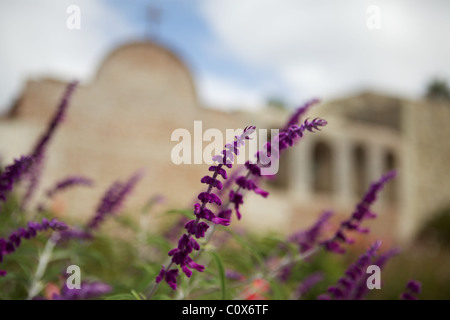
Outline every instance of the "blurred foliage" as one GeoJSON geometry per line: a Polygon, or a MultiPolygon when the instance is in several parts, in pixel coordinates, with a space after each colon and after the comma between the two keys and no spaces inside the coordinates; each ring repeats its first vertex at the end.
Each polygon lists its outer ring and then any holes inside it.
{"type": "MultiPolygon", "coordinates": [[[[179,276],[179,289],[175,292],[162,282],[153,299],[287,299],[296,298],[295,292],[303,279],[315,272],[321,272],[325,278],[304,295],[303,299],[314,299],[327,290],[328,286],[335,284],[348,267],[362,252],[351,246],[347,255],[338,255],[320,251],[305,261],[295,262],[286,281],[273,274],[273,270],[283,258],[296,256],[298,248],[294,244],[286,242],[285,237],[276,233],[256,234],[230,227],[218,229],[212,241],[202,247],[206,251],[198,260],[207,267],[204,273],[194,272],[191,278],[179,276]],[[224,275],[231,271],[240,276],[232,279],[224,275]]],[[[183,228],[176,230],[177,221],[186,215],[187,210],[173,210],[169,212],[140,212],[156,219],[162,216],[170,216],[162,230],[159,234],[145,232],[131,216],[123,213],[111,218],[95,235],[94,239],[89,241],[71,240],[55,248],[50,262],[42,280],[45,285],[39,296],[48,296],[47,291],[53,287],[60,288],[64,281],[64,274],[68,265],[75,264],[81,267],[83,281],[87,280],[107,282],[114,290],[103,299],[144,299],[167,256],[167,252],[176,245],[176,238],[168,239],[164,234],[176,233],[181,234],[183,228]]],[[[447,249],[422,241],[389,261],[382,273],[382,289],[370,292],[368,298],[377,299],[398,299],[409,279],[419,279],[423,284],[422,299],[441,299],[450,297],[450,254],[447,249]]],[[[49,232],[41,234],[35,239],[25,240],[16,252],[6,256],[0,268],[8,270],[8,275],[0,280],[0,299],[26,299],[42,250],[50,236],[49,232]]],[[[44,212],[32,217],[27,213],[18,210],[18,205],[14,197],[9,197],[0,214],[0,233],[4,236],[18,227],[26,225],[26,221],[52,217],[52,212],[44,212]]],[[[437,222],[430,222],[429,227],[448,236],[449,220],[449,210],[435,219],[444,219],[446,227],[437,222]]],[[[445,248],[449,245],[445,237],[445,248]]]]}
{"type": "Polygon", "coordinates": [[[431,215],[433,216],[422,229],[419,233],[419,240],[429,242],[438,246],[444,246],[450,250],[450,207],[447,207],[431,215]]]}
{"type": "Polygon", "coordinates": [[[432,80],[427,87],[426,96],[426,98],[431,100],[438,101],[443,101],[450,102],[450,89],[447,84],[446,80],[437,79],[432,80]]]}

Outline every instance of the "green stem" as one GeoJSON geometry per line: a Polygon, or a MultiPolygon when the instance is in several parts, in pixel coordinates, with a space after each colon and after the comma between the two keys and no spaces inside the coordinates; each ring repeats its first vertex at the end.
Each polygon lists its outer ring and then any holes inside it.
{"type": "Polygon", "coordinates": [[[34,297],[41,291],[43,287],[42,278],[52,257],[53,250],[56,244],[56,242],[52,240],[51,236],[47,241],[44,250],[40,256],[38,266],[32,280],[30,287],[28,291],[28,295],[27,299],[30,300],[34,297]]]}

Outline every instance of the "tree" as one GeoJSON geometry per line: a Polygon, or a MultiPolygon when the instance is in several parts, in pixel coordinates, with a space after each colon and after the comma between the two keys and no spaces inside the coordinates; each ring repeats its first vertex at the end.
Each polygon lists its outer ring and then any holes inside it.
{"type": "Polygon", "coordinates": [[[437,101],[445,101],[450,102],[450,90],[448,86],[446,81],[441,79],[434,79],[434,80],[430,82],[427,88],[426,98],[430,100],[437,101]]]}

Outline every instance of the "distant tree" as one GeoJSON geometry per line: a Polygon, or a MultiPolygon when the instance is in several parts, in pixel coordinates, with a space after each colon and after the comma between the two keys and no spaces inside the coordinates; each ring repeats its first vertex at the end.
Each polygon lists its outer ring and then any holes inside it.
{"type": "Polygon", "coordinates": [[[273,107],[281,109],[287,109],[286,104],[281,98],[275,97],[271,97],[267,99],[267,105],[273,107]]]}
{"type": "Polygon", "coordinates": [[[427,88],[426,98],[431,100],[438,101],[445,101],[450,102],[450,90],[448,86],[446,81],[441,79],[436,79],[432,81],[431,81],[427,88]]]}

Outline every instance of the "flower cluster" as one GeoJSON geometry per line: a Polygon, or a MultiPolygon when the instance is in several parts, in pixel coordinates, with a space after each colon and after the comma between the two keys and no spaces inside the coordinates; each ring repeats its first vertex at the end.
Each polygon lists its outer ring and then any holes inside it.
{"type": "Polygon", "coordinates": [[[74,81],[68,85],[56,112],[53,116],[51,121],[45,132],[38,141],[31,153],[31,157],[35,160],[32,166],[28,177],[29,181],[26,193],[22,200],[21,208],[24,209],[30,201],[38,186],[44,161],[45,151],[49,142],[60,123],[64,120],[65,115],[70,99],[78,84],[78,82],[74,81]]]}
{"type": "Polygon", "coordinates": [[[372,204],[376,201],[378,193],[381,191],[386,183],[395,177],[396,173],[394,170],[384,175],[377,181],[371,184],[368,190],[356,207],[350,218],[342,222],[336,233],[331,239],[327,240],[322,243],[327,250],[337,253],[344,253],[345,249],[339,243],[353,243],[353,240],[347,237],[344,231],[356,231],[360,233],[368,233],[370,229],[361,227],[361,223],[366,219],[372,219],[376,217],[376,214],[371,211],[372,204]]]}
{"type": "Polygon", "coordinates": [[[366,271],[366,267],[371,264],[372,260],[376,255],[377,252],[381,245],[381,241],[376,241],[367,251],[367,252],[360,256],[356,262],[349,267],[345,273],[345,276],[339,279],[337,285],[328,288],[328,295],[321,295],[318,299],[328,300],[333,298],[341,300],[354,299],[354,290],[361,282],[365,280],[366,271]]]}
{"type": "Polygon", "coordinates": [[[132,175],[126,183],[116,182],[108,189],[97,208],[96,213],[93,218],[89,221],[87,225],[87,229],[97,229],[106,216],[116,213],[121,207],[124,200],[143,176],[143,171],[139,171],[132,175]]]}
{"type": "Polygon", "coordinates": [[[64,179],[60,181],[54,186],[50,189],[48,190],[46,194],[48,198],[51,198],[57,193],[71,187],[81,185],[87,186],[91,186],[93,185],[93,181],[91,179],[80,176],[73,176],[64,179]]]}
{"type": "MultiPolygon", "coordinates": [[[[118,181],[113,183],[103,196],[98,206],[94,216],[87,222],[84,228],[71,227],[54,235],[52,238],[55,243],[62,243],[71,239],[88,240],[93,239],[92,231],[99,228],[102,221],[109,215],[116,213],[121,207],[125,199],[132,191],[138,182],[143,176],[143,171],[139,171],[134,174],[124,183],[118,181]]],[[[87,180],[79,180],[82,181],[87,182],[87,180]]]]}
{"type": "Polygon", "coordinates": [[[112,291],[112,287],[106,283],[98,282],[82,282],[79,289],[69,289],[65,283],[62,289],[60,294],[56,294],[56,293],[52,296],[52,300],[85,300],[94,298],[99,297],[112,291]]]}
{"type": "Polygon", "coordinates": [[[332,216],[333,212],[329,211],[325,211],[318,219],[313,226],[308,229],[297,232],[289,237],[289,241],[297,244],[299,249],[299,253],[304,253],[308,251],[314,247],[317,243],[318,239],[322,232],[324,227],[329,220],[332,216]]]}
{"type": "Polygon", "coordinates": [[[319,103],[321,101],[318,99],[312,99],[297,109],[288,120],[286,124],[282,129],[282,131],[287,131],[293,125],[295,125],[299,123],[303,115],[314,105],[319,103]]]}
{"type": "Polygon", "coordinates": [[[21,158],[14,160],[14,163],[6,167],[4,171],[0,174],[0,201],[6,201],[6,197],[7,193],[11,191],[15,183],[25,174],[26,174],[32,164],[33,161],[31,157],[23,156],[21,158]]]}
{"type": "MultiPolygon", "coordinates": [[[[369,274],[365,274],[365,275],[361,280],[359,284],[354,290],[353,295],[353,299],[356,300],[360,300],[364,298],[367,294],[369,291],[367,284],[367,280],[369,276],[369,274]]],[[[376,258],[372,264],[372,265],[377,266],[382,270],[387,261],[391,258],[399,253],[399,251],[397,248],[393,248],[382,254],[376,258]]]]}
{"type": "MultiPolygon", "coordinates": [[[[245,166],[247,169],[247,175],[238,177],[235,182],[239,187],[235,190],[231,190],[229,194],[229,203],[234,204],[234,209],[239,220],[241,218],[240,207],[243,203],[243,195],[240,189],[252,191],[261,196],[267,197],[269,193],[259,188],[257,182],[262,177],[261,168],[264,166],[270,166],[271,162],[267,159],[272,158],[279,159],[281,152],[290,147],[299,139],[303,137],[305,131],[314,132],[327,124],[325,120],[318,118],[311,120],[306,120],[300,126],[293,124],[287,130],[280,132],[272,141],[267,143],[264,150],[258,151],[256,155],[257,160],[256,163],[246,162],[245,166]]],[[[219,213],[219,217],[227,219],[230,219],[232,210],[226,207],[219,213]]]]}
{"type": "Polygon", "coordinates": [[[417,295],[419,295],[421,292],[421,283],[415,280],[411,280],[407,283],[406,287],[406,291],[402,293],[400,298],[403,300],[418,300],[417,295]]]}
{"type": "MultiPolygon", "coordinates": [[[[37,232],[44,231],[51,229],[57,231],[61,231],[67,229],[67,225],[66,224],[55,219],[49,221],[44,217],[41,223],[35,222],[28,222],[27,228],[21,228],[11,233],[7,239],[0,238],[0,263],[2,262],[5,255],[13,253],[21,244],[22,239],[29,239],[35,237],[37,234],[37,232]]],[[[0,275],[3,276],[7,273],[5,271],[0,270],[0,275]]]]}
{"type": "Polygon", "coordinates": [[[323,280],[324,280],[324,275],[320,272],[316,272],[309,275],[301,282],[296,291],[296,293],[295,297],[297,300],[301,298],[311,290],[315,285],[323,280]]]}
{"type": "Polygon", "coordinates": [[[160,283],[164,279],[173,290],[177,289],[177,284],[178,268],[170,269],[172,264],[178,265],[188,278],[192,275],[191,268],[202,273],[204,270],[204,266],[195,263],[189,255],[194,251],[200,251],[200,246],[194,238],[203,238],[209,227],[208,221],[214,224],[226,226],[230,225],[230,220],[214,214],[211,210],[207,208],[207,204],[215,204],[221,206],[222,202],[218,195],[212,192],[214,188],[220,191],[223,187],[222,182],[217,178],[221,176],[223,180],[227,180],[227,173],[224,167],[231,168],[235,156],[239,155],[239,149],[255,130],[255,126],[249,126],[244,129],[242,135],[236,136],[233,143],[227,143],[221,155],[215,155],[213,159],[217,164],[210,166],[208,170],[212,172],[212,176],[204,176],[200,182],[208,185],[207,191],[201,192],[198,196],[199,203],[194,204],[194,214],[197,219],[188,221],[185,226],[187,233],[183,234],[179,240],[177,247],[169,251],[168,255],[171,257],[171,262],[167,268],[163,266],[159,274],[156,278],[156,283],[160,283]]]}

